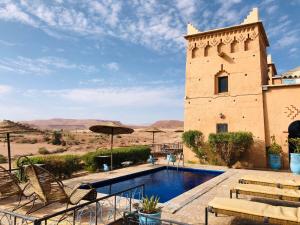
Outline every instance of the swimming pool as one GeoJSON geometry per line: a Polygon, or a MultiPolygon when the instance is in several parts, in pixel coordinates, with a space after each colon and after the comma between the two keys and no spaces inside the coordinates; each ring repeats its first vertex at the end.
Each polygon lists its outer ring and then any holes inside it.
{"type": "Polygon", "coordinates": [[[153,196],[151,195],[159,196],[161,203],[164,203],[177,196],[207,181],[223,173],[223,171],[201,170],[199,169],[183,168],[169,167],[161,167],[157,168],[132,174],[103,181],[93,183],[93,185],[97,190],[97,192],[106,194],[115,193],[138,185],[145,184],[145,192],[146,196],[153,196]]]}

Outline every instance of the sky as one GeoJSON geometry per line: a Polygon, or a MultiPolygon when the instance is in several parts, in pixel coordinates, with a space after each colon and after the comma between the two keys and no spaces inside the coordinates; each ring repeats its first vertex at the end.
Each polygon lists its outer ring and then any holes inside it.
{"type": "Polygon", "coordinates": [[[25,120],[57,118],[99,119],[116,120],[126,123],[141,124],[151,123],[157,120],[183,119],[183,108],[185,69],[185,40],[186,26],[189,21],[201,31],[240,24],[253,7],[258,7],[261,19],[264,24],[271,46],[268,50],[276,64],[279,73],[299,66],[300,54],[300,0],[189,0],[39,0],[0,0],[0,119],[25,120]]]}

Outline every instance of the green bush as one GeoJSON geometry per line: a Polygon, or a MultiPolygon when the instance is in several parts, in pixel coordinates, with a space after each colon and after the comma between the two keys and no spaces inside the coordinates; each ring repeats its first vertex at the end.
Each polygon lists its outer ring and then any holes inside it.
{"type": "Polygon", "coordinates": [[[289,143],[293,145],[295,147],[294,152],[295,153],[300,153],[300,138],[290,138],[289,141],[289,143]]]}
{"type": "Polygon", "coordinates": [[[60,131],[54,131],[52,135],[52,141],[51,141],[53,145],[61,145],[62,143],[62,132],[60,131]]]}
{"type": "Polygon", "coordinates": [[[44,155],[50,154],[50,152],[44,147],[40,147],[38,150],[38,152],[39,154],[44,155]]]}
{"type": "Polygon", "coordinates": [[[268,148],[267,146],[267,150],[268,154],[273,154],[280,155],[282,152],[282,147],[278,144],[276,142],[274,134],[273,136],[271,136],[272,143],[268,148]]]}
{"type": "Polygon", "coordinates": [[[253,137],[252,133],[248,132],[227,132],[229,133],[224,133],[210,134],[208,140],[209,138],[209,143],[213,150],[217,152],[225,162],[228,166],[232,166],[236,161],[240,159],[242,153],[250,149],[250,148],[253,143],[253,137]]]}
{"type": "Polygon", "coordinates": [[[204,137],[202,132],[195,130],[191,130],[187,131],[182,134],[182,138],[183,144],[184,144],[194,152],[199,159],[201,159],[204,155],[204,148],[203,150],[204,144],[204,137]]]}
{"type": "MultiPolygon", "coordinates": [[[[74,155],[53,155],[49,156],[36,156],[30,157],[30,161],[35,164],[44,164],[44,168],[51,172],[52,173],[57,177],[62,178],[70,178],[73,173],[78,171],[82,169],[83,167],[81,163],[81,161],[80,156],[74,155]]],[[[23,164],[27,164],[27,162],[23,160],[23,164]]]]}
{"type": "MultiPolygon", "coordinates": [[[[132,147],[122,147],[113,149],[113,167],[115,168],[120,167],[122,162],[127,161],[132,161],[135,165],[135,163],[144,162],[146,161],[150,154],[151,149],[149,147],[145,146],[134,146],[132,147]]],[[[89,152],[82,156],[82,160],[83,160],[85,164],[85,168],[89,171],[94,171],[98,169],[101,165],[100,164],[99,166],[97,161],[96,156],[110,155],[110,150],[106,149],[100,149],[93,152],[89,152]]]]}
{"type": "Polygon", "coordinates": [[[0,154],[0,163],[6,163],[7,161],[7,157],[3,156],[5,155],[0,154]]]}

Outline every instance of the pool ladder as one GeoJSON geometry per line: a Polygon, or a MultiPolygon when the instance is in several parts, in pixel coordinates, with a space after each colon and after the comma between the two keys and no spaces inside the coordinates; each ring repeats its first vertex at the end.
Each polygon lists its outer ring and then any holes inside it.
{"type": "MultiPolygon", "coordinates": [[[[177,171],[179,168],[180,161],[182,161],[182,165],[184,168],[184,156],[183,152],[182,152],[178,154],[177,153],[176,158],[178,158],[177,167],[177,171]]],[[[169,167],[170,162],[168,159],[168,163],[167,168],[169,167]]],[[[174,163],[173,161],[173,167],[174,165],[175,161],[174,163]]]]}

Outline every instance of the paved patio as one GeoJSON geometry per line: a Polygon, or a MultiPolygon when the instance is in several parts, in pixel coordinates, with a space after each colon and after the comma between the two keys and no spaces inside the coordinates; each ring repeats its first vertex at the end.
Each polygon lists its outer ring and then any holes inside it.
{"type": "MultiPolygon", "coordinates": [[[[259,176],[264,176],[275,177],[279,180],[293,178],[297,175],[282,171],[280,172],[238,169],[230,169],[223,167],[198,165],[192,164],[186,164],[185,167],[215,170],[224,170],[224,173],[212,179],[177,197],[164,204],[162,217],[166,219],[170,219],[191,224],[204,224],[205,208],[209,202],[215,197],[229,197],[229,190],[237,184],[239,178],[246,174],[253,174],[259,176]]],[[[64,183],[68,185],[73,186],[81,182],[94,182],[104,180],[115,177],[123,176],[129,174],[151,169],[165,165],[161,163],[159,165],[151,166],[153,165],[146,164],[124,168],[115,170],[111,173],[108,172],[104,173],[93,173],[83,176],[65,180],[64,183]]],[[[251,225],[264,224],[262,223],[253,223],[253,222],[232,217],[220,215],[216,218],[213,214],[209,214],[209,224],[222,225],[230,224],[237,225],[251,225]]],[[[283,204],[283,202],[277,201],[273,201],[260,198],[253,198],[252,200],[271,203],[276,205],[283,204]]],[[[64,206],[53,205],[46,210],[47,213],[59,210],[64,206]]],[[[290,203],[289,206],[300,206],[300,204],[290,203]]],[[[42,212],[41,212],[36,216],[41,216],[42,212]]],[[[247,198],[241,195],[240,198],[247,198]]]]}
{"type": "MultiPolygon", "coordinates": [[[[204,224],[205,213],[205,208],[209,202],[215,197],[229,197],[229,190],[237,184],[239,178],[246,174],[253,174],[259,176],[276,177],[279,179],[288,179],[297,176],[287,171],[274,172],[274,171],[251,170],[239,169],[229,169],[224,167],[189,164],[185,164],[186,167],[216,170],[222,170],[226,171],[225,173],[173,199],[166,203],[163,209],[163,218],[169,219],[192,224],[204,224]]],[[[73,185],[79,182],[93,182],[107,179],[154,168],[165,164],[160,163],[160,165],[150,166],[152,165],[145,164],[137,166],[129,167],[117,170],[111,173],[95,173],[65,181],[66,184],[73,185]]],[[[250,221],[222,215],[216,217],[212,214],[209,214],[209,224],[221,225],[232,224],[236,225],[240,224],[247,225],[255,224],[255,225],[264,223],[254,223],[250,221]]],[[[252,198],[252,200],[270,203],[278,205],[283,204],[283,202],[270,200],[259,198],[252,198]]],[[[300,206],[300,204],[293,203],[289,203],[290,206],[300,206]]],[[[240,198],[248,198],[245,196],[241,195],[240,198]]]]}

